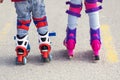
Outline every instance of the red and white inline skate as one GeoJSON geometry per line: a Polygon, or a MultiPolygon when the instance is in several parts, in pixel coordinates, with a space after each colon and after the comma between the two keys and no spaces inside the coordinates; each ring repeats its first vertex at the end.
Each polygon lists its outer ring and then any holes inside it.
{"type": "Polygon", "coordinates": [[[52,58],[52,55],[50,54],[51,48],[51,44],[49,36],[49,33],[48,32],[44,35],[39,34],[39,40],[38,38],[39,42],[39,47],[41,55],[41,61],[44,62],[50,62],[52,58]]]}
{"type": "Polygon", "coordinates": [[[27,62],[27,56],[30,51],[30,47],[28,39],[28,35],[25,36],[20,38],[18,35],[15,37],[16,43],[17,45],[15,50],[17,55],[16,60],[16,64],[21,64],[25,65],[27,62]]]}

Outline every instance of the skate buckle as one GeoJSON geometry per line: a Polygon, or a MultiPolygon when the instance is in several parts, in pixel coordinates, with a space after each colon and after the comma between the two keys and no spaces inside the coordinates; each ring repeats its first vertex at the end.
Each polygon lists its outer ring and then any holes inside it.
{"type": "Polygon", "coordinates": [[[56,32],[50,32],[49,34],[50,38],[52,36],[56,36],[56,32]]]}

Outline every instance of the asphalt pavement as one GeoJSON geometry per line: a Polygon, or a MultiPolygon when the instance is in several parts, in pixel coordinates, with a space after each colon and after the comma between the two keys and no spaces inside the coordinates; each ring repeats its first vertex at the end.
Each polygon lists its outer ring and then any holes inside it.
{"type": "Polygon", "coordinates": [[[48,63],[42,63],[40,60],[40,53],[38,47],[39,47],[38,42],[38,37],[37,33],[36,28],[32,22],[30,26],[29,35],[29,39],[31,47],[31,50],[28,56],[28,63],[25,65],[16,65],[15,62],[16,55],[15,48],[15,42],[14,37],[16,33],[16,14],[14,6],[14,3],[11,3],[10,0],[5,0],[3,4],[0,4],[0,52],[1,50],[0,57],[0,80],[119,80],[120,78],[120,47],[120,42],[119,44],[120,38],[120,28],[119,30],[120,25],[119,21],[120,17],[120,8],[119,6],[120,0],[110,0],[108,3],[108,0],[104,0],[102,4],[103,8],[100,12],[101,34],[102,43],[102,47],[100,51],[100,61],[97,63],[93,63],[92,58],[92,50],[90,46],[89,39],[89,25],[88,16],[85,12],[84,6],[82,12],[82,17],[78,19],[77,36],[77,42],[75,50],[75,54],[72,60],[67,59],[67,53],[66,49],[63,45],[63,41],[65,37],[65,31],[67,24],[67,15],[65,12],[68,7],[69,6],[65,5],[66,0],[45,0],[47,17],[48,18],[49,30],[51,32],[55,31],[57,35],[55,37],[51,37],[52,45],[52,49],[51,53],[53,56],[52,62],[48,63]]]}

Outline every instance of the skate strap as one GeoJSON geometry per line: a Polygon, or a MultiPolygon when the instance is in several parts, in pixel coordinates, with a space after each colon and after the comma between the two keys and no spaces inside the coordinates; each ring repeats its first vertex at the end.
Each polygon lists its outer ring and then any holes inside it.
{"type": "Polygon", "coordinates": [[[39,44],[50,44],[49,33],[48,31],[45,35],[40,35],[40,33],[38,37],[40,38],[38,38],[39,42],[39,44]]]}
{"type": "Polygon", "coordinates": [[[91,38],[91,42],[94,40],[99,40],[101,44],[100,35],[100,29],[95,30],[91,29],[90,30],[91,38]]]}
{"type": "Polygon", "coordinates": [[[49,32],[49,36],[52,37],[52,36],[56,36],[56,32],[49,32]]]}
{"type": "Polygon", "coordinates": [[[20,39],[16,36],[15,40],[16,38],[16,42],[17,46],[21,46],[27,49],[27,47],[29,43],[28,39],[28,35],[27,34],[24,38],[20,39]]]}
{"type": "Polygon", "coordinates": [[[75,40],[76,43],[76,28],[72,30],[68,28],[67,28],[66,32],[67,30],[67,40],[71,39],[75,40]]]}

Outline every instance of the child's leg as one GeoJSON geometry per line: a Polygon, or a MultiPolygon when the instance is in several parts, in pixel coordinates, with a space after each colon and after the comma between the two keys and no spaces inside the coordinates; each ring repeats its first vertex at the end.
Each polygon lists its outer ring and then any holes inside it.
{"type": "MultiPolygon", "coordinates": [[[[99,1],[97,0],[85,0],[86,12],[87,14],[88,12],[89,19],[90,29],[90,33],[91,43],[90,41],[91,45],[91,46],[94,52],[95,58],[97,60],[99,60],[99,51],[101,46],[100,31],[99,15],[99,10],[103,7],[99,6],[98,6],[97,2],[99,1]]],[[[102,1],[100,0],[99,0],[100,2],[102,1]]]]}
{"type": "Polygon", "coordinates": [[[68,26],[67,24],[68,28],[73,29],[75,29],[77,26],[77,21],[79,16],[80,18],[81,14],[80,13],[82,9],[82,0],[72,0],[69,2],[67,2],[65,3],[70,5],[69,10],[66,11],[67,14],[68,12],[68,26]]]}
{"type": "Polygon", "coordinates": [[[29,9],[30,3],[29,5],[28,1],[23,1],[19,2],[15,2],[15,6],[17,15],[17,36],[18,34],[21,38],[22,37],[28,34],[29,26],[31,21],[30,8],[29,9]]]}
{"type": "Polygon", "coordinates": [[[69,57],[72,57],[74,52],[73,51],[75,47],[76,41],[76,30],[78,17],[82,16],[80,14],[80,13],[82,9],[82,0],[72,0],[69,2],[67,2],[65,3],[70,5],[69,10],[66,11],[67,14],[68,12],[68,23],[66,31],[66,37],[64,41],[64,44],[66,47],[67,48],[69,57]]]}
{"type": "Polygon", "coordinates": [[[49,54],[51,50],[51,48],[49,36],[48,27],[47,19],[46,15],[45,10],[44,0],[35,0],[33,4],[33,9],[32,10],[34,23],[35,23],[39,37],[39,48],[42,55],[42,60],[45,62],[47,62],[51,60],[50,56],[52,55],[49,54]]]}
{"type": "Polygon", "coordinates": [[[26,64],[27,61],[26,56],[27,56],[29,51],[30,51],[30,47],[28,39],[28,33],[30,22],[31,22],[30,17],[30,13],[28,7],[28,2],[27,1],[23,1],[21,2],[16,2],[15,5],[17,16],[17,28],[16,43],[17,45],[16,50],[17,54],[16,63],[19,63],[26,64]]]}

